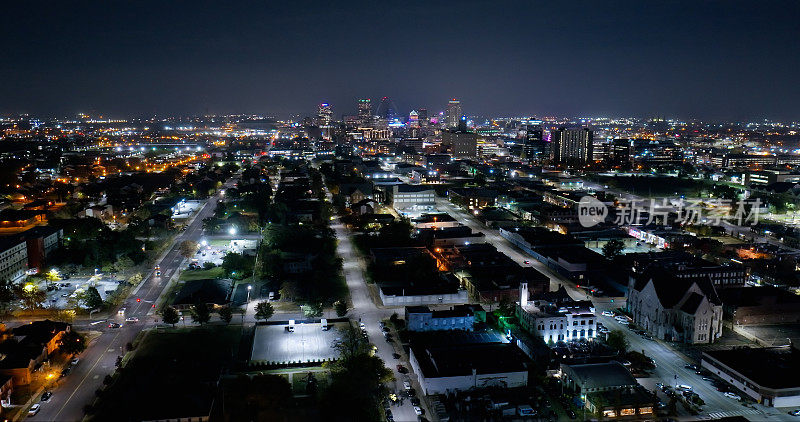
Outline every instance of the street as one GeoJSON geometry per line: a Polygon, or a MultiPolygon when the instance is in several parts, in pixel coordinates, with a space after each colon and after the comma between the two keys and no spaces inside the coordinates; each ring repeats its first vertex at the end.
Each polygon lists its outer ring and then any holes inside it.
{"type": "MultiPolygon", "coordinates": [[[[28,419],[35,421],[80,421],[84,415],[84,406],[93,402],[96,390],[102,388],[104,376],[114,373],[117,356],[124,356],[126,344],[133,341],[140,332],[155,325],[155,320],[160,318],[153,307],[173,277],[177,276],[184,260],[179,251],[178,245],[185,240],[199,240],[203,232],[203,219],[212,216],[219,193],[207,199],[184,232],[177,235],[170,246],[157,262],[163,273],[159,278],[153,270],[129,296],[122,307],[127,308],[124,316],[117,315],[109,317],[109,321],[122,324],[121,328],[108,328],[106,321],[95,324],[77,324],[73,327],[78,331],[100,330],[102,335],[95,339],[79,357],[81,361],[67,376],[59,380],[51,389],[53,396],[48,402],[42,404],[41,411],[35,416],[28,419]],[[140,322],[125,323],[125,317],[138,317],[140,322]]],[[[111,315],[116,315],[115,310],[111,310],[111,315]]]]}
{"type": "MultiPolygon", "coordinates": [[[[353,309],[350,313],[350,318],[356,320],[360,319],[365,325],[371,343],[377,347],[376,353],[394,373],[395,377],[393,388],[396,393],[404,392],[403,381],[410,378],[418,393],[420,392],[414,375],[408,364],[402,364],[409,369],[409,374],[402,374],[397,371],[396,366],[400,361],[392,357],[392,353],[403,353],[394,349],[394,343],[385,342],[379,323],[382,319],[389,318],[395,310],[389,309],[379,309],[371,299],[363,273],[364,268],[352,243],[348,231],[338,220],[331,226],[335,231],[337,239],[337,252],[343,261],[343,270],[350,293],[353,309]]],[[[403,405],[395,405],[390,408],[395,421],[416,421],[417,417],[410,402],[406,400],[403,405]]]]}

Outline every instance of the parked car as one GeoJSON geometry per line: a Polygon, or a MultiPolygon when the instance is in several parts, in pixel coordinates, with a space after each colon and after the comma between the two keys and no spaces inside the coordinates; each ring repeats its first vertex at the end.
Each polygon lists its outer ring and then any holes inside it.
{"type": "Polygon", "coordinates": [[[70,364],[73,365],[73,366],[78,364],[80,360],[80,359],[76,357],[71,360],[70,364]]]}
{"type": "Polygon", "coordinates": [[[606,316],[613,317],[616,315],[611,311],[606,310],[601,312],[601,315],[606,316]]]}
{"type": "Polygon", "coordinates": [[[405,373],[409,371],[402,365],[398,364],[396,367],[397,371],[401,373],[405,373]]]}
{"type": "Polygon", "coordinates": [[[127,322],[137,322],[140,320],[136,317],[129,317],[124,320],[127,322]]]}
{"type": "Polygon", "coordinates": [[[692,386],[683,384],[679,384],[674,387],[678,390],[685,391],[691,391],[693,390],[692,386]]]}
{"type": "Polygon", "coordinates": [[[798,410],[789,411],[788,414],[794,416],[800,416],[800,409],[796,409],[798,410]]]}
{"type": "Polygon", "coordinates": [[[392,357],[395,359],[400,359],[401,357],[402,356],[397,353],[392,353],[392,357]]]}
{"type": "Polygon", "coordinates": [[[118,323],[110,323],[108,326],[108,328],[120,328],[122,325],[118,323]]]}
{"type": "Polygon", "coordinates": [[[403,384],[405,390],[410,390],[412,388],[410,382],[408,381],[404,381],[403,384]]]}
{"type": "Polygon", "coordinates": [[[423,415],[423,410],[418,406],[413,406],[414,410],[417,416],[418,415],[423,415]]]}
{"type": "Polygon", "coordinates": [[[28,415],[29,417],[34,416],[39,412],[41,407],[39,403],[36,403],[31,406],[28,412],[28,415]]]}
{"type": "Polygon", "coordinates": [[[737,400],[741,400],[741,397],[738,395],[734,393],[730,392],[725,392],[724,395],[726,397],[737,400]]]}
{"type": "Polygon", "coordinates": [[[45,391],[42,395],[40,401],[45,402],[49,401],[53,394],[51,391],[45,391]]]}

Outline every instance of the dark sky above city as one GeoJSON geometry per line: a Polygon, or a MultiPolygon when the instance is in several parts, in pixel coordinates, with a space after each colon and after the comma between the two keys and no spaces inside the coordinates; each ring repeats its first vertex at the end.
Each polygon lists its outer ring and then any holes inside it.
{"type": "Polygon", "coordinates": [[[794,1],[451,1],[358,2],[336,1],[49,1],[5,2],[0,17],[0,112],[72,115],[77,112],[94,112],[114,116],[220,113],[313,114],[318,102],[331,102],[337,116],[354,113],[356,97],[391,97],[402,115],[419,106],[440,112],[450,97],[461,98],[465,113],[475,115],[661,116],[712,120],[779,119],[800,121],[800,2],[794,1]]]}

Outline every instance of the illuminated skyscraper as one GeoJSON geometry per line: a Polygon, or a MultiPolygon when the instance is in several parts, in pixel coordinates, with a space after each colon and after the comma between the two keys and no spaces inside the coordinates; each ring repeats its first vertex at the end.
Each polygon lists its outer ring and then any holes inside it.
{"type": "Polygon", "coordinates": [[[526,128],[526,133],[522,145],[521,158],[529,160],[532,160],[541,155],[545,149],[545,143],[543,137],[543,131],[538,121],[534,123],[529,123],[526,128]]]}
{"type": "Polygon", "coordinates": [[[552,132],[551,151],[551,159],[555,162],[575,166],[582,166],[590,163],[593,159],[593,132],[587,128],[580,128],[570,129],[560,128],[552,132]]]}
{"type": "Polygon", "coordinates": [[[409,115],[408,122],[409,125],[413,127],[418,127],[419,125],[419,114],[416,110],[412,110],[409,115]]]}
{"type": "Polygon", "coordinates": [[[331,135],[331,125],[333,113],[332,106],[328,103],[321,103],[318,107],[317,123],[321,130],[322,136],[325,139],[330,139],[331,135]]]}
{"type": "Polygon", "coordinates": [[[445,128],[457,128],[461,119],[462,115],[462,110],[460,102],[454,98],[455,99],[450,100],[447,107],[445,115],[445,128]]]}
{"type": "Polygon", "coordinates": [[[323,126],[329,126],[332,120],[333,111],[332,110],[332,106],[328,103],[321,103],[318,107],[318,125],[322,127],[323,126]]]}
{"type": "Polygon", "coordinates": [[[393,103],[389,97],[383,97],[380,104],[378,108],[377,115],[382,118],[390,121],[396,118],[395,108],[393,103]]]}
{"type": "Polygon", "coordinates": [[[358,107],[357,116],[359,120],[362,124],[368,123],[371,119],[372,115],[371,100],[372,99],[367,98],[363,99],[359,99],[357,106],[358,107]]]}

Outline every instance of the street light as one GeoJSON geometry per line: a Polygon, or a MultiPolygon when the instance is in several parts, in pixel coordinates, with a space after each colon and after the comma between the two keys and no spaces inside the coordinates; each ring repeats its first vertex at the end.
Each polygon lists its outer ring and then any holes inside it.
{"type": "Polygon", "coordinates": [[[242,323],[244,322],[244,318],[248,308],[250,299],[250,294],[252,289],[252,285],[248,285],[247,288],[247,298],[246,300],[244,312],[242,314],[242,323]]]}
{"type": "Polygon", "coordinates": [[[237,231],[236,229],[237,228],[232,226],[228,231],[230,235],[235,235],[237,231]]]}

